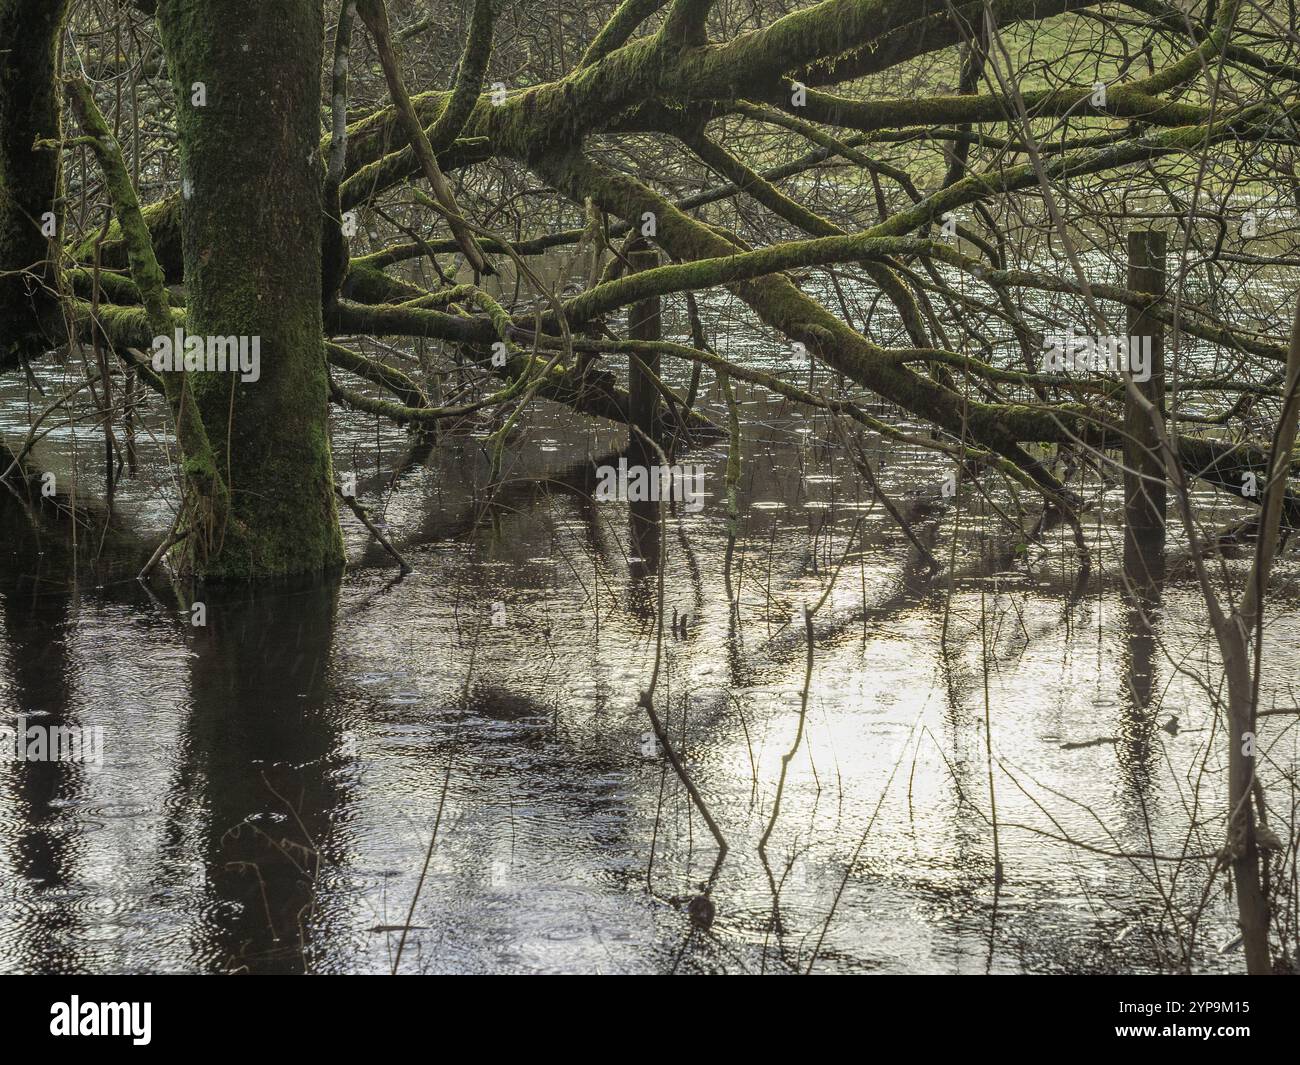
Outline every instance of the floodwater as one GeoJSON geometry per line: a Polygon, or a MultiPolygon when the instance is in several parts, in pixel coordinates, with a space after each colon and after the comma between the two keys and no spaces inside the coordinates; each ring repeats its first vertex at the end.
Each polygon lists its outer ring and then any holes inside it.
{"type": "MultiPolygon", "coordinates": [[[[745,432],[741,532],[733,560],[734,609],[726,589],[725,442],[708,441],[678,458],[705,466],[703,510],[676,508],[658,528],[620,502],[594,503],[595,464],[616,461],[624,435],[541,408],[511,445],[508,483],[489,507],[482,432],[447,437],[394,481],[410,438],[365,416],[338,413],[337,459],[415,568],[406,578],[348,514],[349,569],[339,581],[252,589],[178,589],[134,580],[169,521],[159,463],[118,485],[114,522],[104,526],[101,436],[66,424],[41,441],[35,460],[56,474],[59,502],[80,507],[75,558],[53,505],[0,496],[0,722],[103,728],[103,763],[0,761],[0,972],[32,972],[556,972],[1056,972],[1240,970],[1231,901],[1206,876],[1223,838],[1223,743],[1212,701],[1219,675],[1191,571],[1176,562],[1149,632],[1125,603],[1116,569],[1122,489],[1083,480],[1094,565],[1082,583],[1068,532],[1026,546],[967,481],[953,500],[941,496],[946,460],[874,440],[882,486],[904,507],[946,562],[959,521],[954,570],[927,582],[915,550],[826,437],[827,424],[741,388],[745,432]],[[652,740],[637,696],[649,685],[658,646],[662,660],[653,701],[730,847],[724,862],[682,784],[652,740]],[[810,695],[763,862],[757,846],[772,818],[782,758],[795,744],[808,659],[799,604],[813,608],[836,577],[816,614],[810,695]],[[686,904],[706,887],[717,909],[711,931],[693,931],[686,904]],[[672,613],[688,615],[685,638],[672,632],[672,613]],[[661,572],[666,616],[655,624],[661,572]]],[[[1285,554],[1271,608],[1264,706],[1295,706],[1297,566],[1285,554]]],[[[1272,785],[1297,767],[1296,718],[1275,715],[1262,735],[1272,785]]],[[[45,402],[9,381],[0,414],[11,444],[45,402]]],[[[156,424],[141,439],[142,457],[166,442],[156,424]]],[[[76,371],[46,368],[47,392],[76,371]]],[[[991,483],[994,501],[1014,514],[1015,500],[991,483]]]]}

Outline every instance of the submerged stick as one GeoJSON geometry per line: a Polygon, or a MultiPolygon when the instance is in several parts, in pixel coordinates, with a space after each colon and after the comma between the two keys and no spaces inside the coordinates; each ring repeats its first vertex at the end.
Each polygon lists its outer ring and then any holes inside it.
{"type": "Polygon", "coordinates": [[[160,544],[137,576],[137,580],[145,582],[163,558],[168,550],[183,540],[188,536],[188,530],[177,531],[173,530],[160,544]]]}
{"type": "MultiPolygon", "coordinates": [[[[715,374],[726,404],[729,442],[728,447],[726,473],[727,523],[728,536],[724,564],[724,583],[731,610],[737,610],[739,601],[739,592],[733,592],[731,574],[735,543],[739,533],[740,517],[738,502],[738,491],[741,472],[741,430],[738,410],[729,373],[723,369],[718,369],[715,374]]],[[[697,362],[693,364],[697,369],[701,364],[697,362]]]]}
{"type": "Polygon", "coordinates": [[[928,548],[919,538],[906,518],[879,484],[869,463],[859,444],[851,439],[838,418],[833,418],[832,423],[834,430],[842,442],[851,461],[870,488],[874,496],[880,500],[888,512],[908,539],[923,557],[932,575],[942,569],[942,565],[928,548]]]}
{"type": "MultiPolygon", "coordinates": [[[[657,683],[662,656],[664,601],[664,565],[666,558],[666,539],[661,534],[658,574],[657,634],[655,664],[648,688],[641,692],[638,703],[646,712],[657,740],[662,746],[669,762],[686,789],[692,801],[701,814],[719,849],[719,863],[729,849],[725,837],[713,817],[704,799],[672,745],[668,735],[654,708],[653,695],[657,683]]],[[[666,454],[658,443],[634,424],[630,423],[630,427],[656,453],[664,467],[670,465],[666,454]]],[[[664,502],[662,497],[659,501],[659,520],[663,522],[664,502]]]]}
{"type": "Polygon", "coordinates": [[[353,498],[343,493],[336,484],[334,488],[336,494],[362,523],[387,553],[396,560],[401,568],[402,576],[414,572],[413,568],[406,561],[380,529],[376,526],[364,508],[353,498]]]}
{"type": "Polygon", "coordinates": [[[406,919],[403,924],[396,954],[394,958],[391,975],[397,974],[408,931],[413,927],[412,920],[427,874],[435,846],[448,792],[453,760],[449,754],[446,771],[430,840],[419,879],[409,907],[406,919]]]}

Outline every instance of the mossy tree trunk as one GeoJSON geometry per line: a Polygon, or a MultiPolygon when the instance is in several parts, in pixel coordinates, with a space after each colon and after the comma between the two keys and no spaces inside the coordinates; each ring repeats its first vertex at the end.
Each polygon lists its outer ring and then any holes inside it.
{"type": "Polygon", "coordinates": [[[61,215],[58,204],[58,152],[33,147],[35,140],[58,140],[60,125],[59,95],[55,83],[57,45],[67,7],[67,0],[0,0],[0,371],[59,342],[45,334],[59,322],[53,290],[54,265],[50,260],[57,236],[48,234],[49,222],[61,215]]]}
{"type": "Polygon", "coordinates": [[[343,564],[343,551],[335,504],[327,419],[328,389],[321,310],[322,158],[319,148],[323,6],[321,0],[288,0],[252,5],[232,0],[162,0],[157,13],[176,93],[182,180],[182,235],[189,335],[260,337],[260,378],[249,382],[230,372],[199,373],[193,377],[194,392],[230,493],[230,517],[205,558],[183,543],[187,564],[202,577],[249,578],[328,570],[343,564]]]}

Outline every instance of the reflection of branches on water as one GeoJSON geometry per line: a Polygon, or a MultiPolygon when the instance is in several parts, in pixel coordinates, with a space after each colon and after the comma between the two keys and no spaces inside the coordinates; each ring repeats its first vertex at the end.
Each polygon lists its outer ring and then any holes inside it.
{"type": "Polygon", "coordinates": [[[455,746],[454,743],[448,753],[447,765],[443,780],[441,791],[422,867],[402,928],[391,970],[395,976],[399,970],[401,959],[406,940],[427,875],[443,816],[454,762],[453,757],[455,746]]]}
{"type": "MultiPolygon", "coordinates": [[[[593,559],[601,558],[606,564],[595,568],[597,580],[607,582],[611,548],[622,554],[621,563],[630,564],[622,536],[600,534],[603,526],[596,511],[600,509],[589,494],[595,473],[591,462],[572,465],[567,471],[509,481],[498,487],[497,508],[518,507],[509,512],[536,520],[525,505],[540,488],[549,495],[554,488],[581,501],[578,512],[588,533],[587,540],[594,550],[593,559]]],[[[925,590],[925,565],[915,569],[910,559],[900,579],[898,593],[870,607],[837,616],[833,621],[818,621],[817,640],[834,642],[844,630],[859,624],[866,632],[871,623],[894,619],[925,590]]],[[[467,535],[477,529],[482,513],[474,513],[472,503],[469,511],[457,522],[440,521],[441,529],[429,529],[404,539],[404,545],[414,545],[467,535]]],[[[1002,548],[953,576],[958,580],[987,574],[1016,561],[1018,544],[1013,537],[1007,537],[1002,548]]],[[[923,519],[927,539],[937,535],[936,506],[940,498],[918,497],[907,504],[913,516],[900,515],[908,524],[923,519]]],[[[679,525],[678,536],[691,575],[697,612],[703,608],[702,579],[685,529],[679,525]]],[[[783,638],[789,619],[761,649],[766,656],[784,657],[783,643],[793,656],[799,642],[794,634],[783,638]]],[[[727,649],[733,676],[740,681],[745,670],[738,669],[738,643],[730,642],[727,649]]],[[[589,601],[592,593],[571,561],[569,565],[589,601]]],[[[792,578],[807,571],[807,558],[791,571],[792,578]]],[[[618,594],[610,584],[608,589],[617,610],[618,594]]],[[[603,523],[613,530],[612,520],[603,523]]]]}
{"type": "Polygon", "coordinates": [[[805,974],[810,974],[820,953],[845,891],[853,875],[857,862],[883,807],[896,775],[911,744],[924,710],[913,721],[898,755],[885,782],[869,819],[848,860],[819,933],[804,970],[805,974]]]}
{"type": "Polygon", "coordinates": [[[768,879],[772,898],[772,925],[780,938],[784,935],[780,915],[780,891],[768,861],[767,845],[779,818],[789,765],[799,751],[804,735],[814,668],[816,642],[814,624],[816,615],[828,600],[851,549],[861,530],[863,520],[859,519],[855,524],[839,564],[828,581],[820,599],[810,609],[805,603],[801,608],[801,616],[804,624],[806,649],[804,681],[800,693],[800,702],[796,729],[789,748],[782,756],[778,780],[767,825],[757,843],[758,853],[768,879]]]}
{"type": "MultiPolygon", "coordinates": [[[[303,972],[311,971],[308,953],[309,931],[316,906],[321,868],[321,854],[316,841],[304,823],[299,810],[278,791],[263,772],[261,778],[264,785],[292,818],[302,836],[301,840],[271,835],[253,820],[251,815],[225,831],[219,839],[219,847],[239,840],[245,828],[250,831],[304,879],[306,886],[306,900],[293,915],[297,938],[297,947],[303,972]]],[[[254,876],[257,882],[271,941],[276,944],[282,940],[282,929],[277,928],[267,882],[263,875],[261,862],[249,859],[238,859],[225,863],[228,870],[254,876]]],[[[240,959],[232,957],[227,964],[228,971],[246,970],[246,965],[234,966],[240,959]]]]}
{"type": "MultiPolygon", "coordinates": [[[[659,536],[658,541],[659,551],[657,593],[657,618],[655,652],[652,672],[647,686],[641,693],[637,704],[646,712],[657,740],[662,746],[666,757],[683,784],[718,845],[718,858],[707,889],[704,893],[706,898],[720,870],[728,849],[726,839],[714,819],[709,808],[677,753],[655,709],[654,697],[663,658],[664,593],[667,550],[665,537],[659,536]]],[[[657,454],[665,467],[669,465],[666,455],[658,443],[637,428],[637,432],[657,454]]],[[[660,524],[662,524],[666,505],[662,497],[658,502],[660,524]]]]}
{"type": "MultiPolygon", "coordinates": [[[[700,895],[663,894],[654,886],[652,874],[666,782],[675,774],[685,785],[688,739],[696,745],[701,728],[712,733],[734,727],[745,734],[751,769],[751,807],[759,788],[757,760],[742,700],[729,688],[749,686],[760,663],[792,663],[797,652],[807,653],[811,646],[831,646],[857,627],[894,624],[914,608],[932,606],[940,592],[924,580],[926,563],[914,550],[902,561],[903,577],[890,596],[857,610],[814,612],[812,644],[796,639],[787,622],[781,632],[746,649],[746,636],[753,626],[745,624],[745,611],[728,610],[728,637],[724,642],[730,685],[695,687],[679,703],[673,698],[673,713],[662,718],[654,732],[665,752],[648,876],[652,895],[678,909],[687,908],[694,899],[710,897],[719,881],[721,863],[715,859],[708,881],[700,884],[700,895]],[[681,773],[668,755],[669,750],[677,754],[681,773]]],[[[948,634],[941,672],[947,677],[950,702],[956,707],[964,698],[960,691],[978,680],[974,675],[959,684],[954,669],[964,646],[979,632],[986,651],[986,668],[996,673],[1001,663],[1015,660],[1031,644],[1060,631],[1061,625],[1070,623],[1071,609],[1085,590],[1100,591],[1122,585],[1122,576],[1097,575],[1090,578],[1051,569],[1042,575],[1053,588],[1060,584],[1070,600],[1059,614],[1036,620],[1025,615],[1015,594],[1015,581],[1025,579],[1019,568],[1024,542],[1016,533],[997,535],[981,529],[981,551],[971,563],[953,568],[948,600],[987,590],[988,580],[1016,566],[1005,591],[1012,593],[1009,599],[999,595],[983,619],[969,617],[970,629],[955,625],[948,634]]],[[[1168,866],[1173,874],[1141,876],[1142,882],[1162,899],[1161,910],[1166,922],[1195,863],[1205,861],[1206,849],[1186,846],[1184,855],[1156,847],[1121,846],[1112,833],[1109,844],[1086,840],[1050,821],[1047,828],[998,819],[1003,832],[1027,832],[1105,859],[1127,861],[1130,865],[1156,861],[1168,866]],[[1180,860],[1188,864],[1186,870],[1171,864],[1180,860]]],[[[770,944],[784,967],[802,969],[807,959],[798,960],[780,898],[793,869],[814,852],[810,842],[792,848],[775,861],[768,840],[780,809],[779,804],[768,812],[763,852],[773,902],[768,927],[774,938],[770,944]]],[[[603,522],[591,497],[567,484],[554,493],[578,499],[590,543],[596,544],[591,564],[605,574],[618,565],[627,541],[616,526],[624,508],[605,508],[615,519],[603,522]]],[[[648,615],[655,625],[657,654],[664,656],[664,666],[675,672],[689,662],[694,649],[692,641],[678,645],[670,657],[663,645],[663,628],[667,610],[665,582],[674,571],[667,564],[669,536],[661,534],[653,540],[655,556],[643,582],[653,575],[656,603],[648,615]]],[[[720,951],[719,960],[730,950],[714,931],[699,927],[692,917],[672,963],[674,970],[689,956],[694,964],[710,965],[709,951],[720,951]]],[[[700,566],[688,555],[695,547],[686,524],[678,521],[673,539],[681,553],[677,570],[684,575],[697,610],[703,611],[707,601],[700,566]]],[[[909,499],[905,506],[922,519],[913,532],[934,542],[941,530],[942,505],[931,499],[909,499]]],[[[1201,921],[1206,902],[1186,911],[1173,927],[1170,951],[1197,942],[1186,921],[1201,921]]],[[[784,577],[774,578],[773,601],[789,595],[785,582],[799,580],[808,574],[807,554],[784,577]]],[[[986,824],[992,824],[987,811],[961,786],[960,775],[949,762],[949,771],[963,805],[977,811],[986,824]]],[[[554,477],[537,478],[529,490],[557,488],[554,477]]],[[[574,591],[590,603],[591,581],[578,581],[574,591]]],[[[851,537],[841,565],[863,558],[860,548],[855,556],[851,537]]],[[[699,812],[703,801],[698,788],[693,796],[687,787],[686,795],[692,808],[699,812]]],[[[832,903],[829,916],[832,925],[846,882],[832,903]]],[[[813,961],[825,955],[821,943],[813,951],[813,961]]],[[[965,617],[959,601],[952,612],[954,618],[965,617]]],[[[527,520],[523,505],[527,495],[520,494],[520,516],[527,520]]],[[[570,540],[558,538],[561,554],[570,540]]],[[[999,772],[1012,774],[999,760],[999,772]]],[[[708,780],[700,780],[700,787],[707,792],[708,780]]],[[[788,567],[774,567],[783,574],[788,567]]],[[[690,818],[685,829],[690,837],[690,818]]],[[[1016,781],[1017,791],[1025,785],[1016,781]]],[[[829,934],[823,926],[822,939],[829,934]]]]}
{"type": "MultiPolygon", "coordinates": [[[[1144,823],[1149,849],[1141,850],[1126,846],[1091,805],[1044,783],[1022,768],[1013,768],[1003,757],[998,757],[997,764],[1002,773],[1051,825],[1051,829],[1004,820],[1000,823],[1003,830],[1021,831],[1095,855],[1124,862],[1163,903],[1163,915],[1173,921],[1181,941],[1183,924],[1192,932],[1202,920],[1213,884],[1213,875],[1219,860],[1219,850],[1193,850],[1193,840],[1203,839],[1203,830],[1208,823],[1190,819],[1182,850],[1176,853],[1155,850],[1149,819],[1144,823]],[[1031,782],[1035,787],[1085,813],[1109,842],[1108,846],[1081,838],[1068,830],[1046,804],[1023,783],[1021,777],[1031,782]],[[1191,909],[1177,907],[1174,895],[1176,881],[1185,868],[1199,864],[1202,870],[1199,899],[1191,909]],[[1167,881],[1162,867],[1168,866],[1171,879],[1167,881]]],[[[1183,968],[1190,966],[1195,935],[1191,935],[1184,941],[1183,968]]],[[[989,819],[976,802],[969,805],[983,819],[989,819]]]]}
{"type": "Polygon", "coordinates": [[[19,513],[34,534],[55,533],[49,540],[49,550],[67,554],[74,565],[85,556],[96,563],[105,558],[125,570],[138,571],[154,550],[149,539],[126,523],[123,513],[80,490],[74,473],[71,490],[67,490],[67,479],[37,466],[28,455],[14,451],[0,439],[0,464],[6,468],[0,478],[4,493],[0,498],[0,510],[19,513]],[[59,485],[58,490],[50,494],[46,486],[59,485]]]}

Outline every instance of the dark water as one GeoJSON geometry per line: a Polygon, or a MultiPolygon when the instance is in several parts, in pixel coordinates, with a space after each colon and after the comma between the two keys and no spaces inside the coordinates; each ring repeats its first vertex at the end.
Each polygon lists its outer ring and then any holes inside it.
{"type": "MultiPolygon", "coordinates": [[[[347,515],[350,568],[339,581],[256,589],[145,589],[133,578],[166,528],[168,487],[156,465],[119,487],[115,520],[105,532],[98,436],[87,428],[51,433],[35,456],[58,475],[61,502],[82,506],[75,557],[54,506],[0,498],[0,710],[5,718],[104,728],[104,764],[0,762],[0,970],[11,972],[389,972],[428,856],[399,965],[406,972],[888,971],[892,972],[1081,971],[1238,968],[1231,902],[1205,886],[1209,859],[1165,863],[1149,856],[1208,855],[1222,844],[1222,748],[1209,695],[1219,677],[1191,573],[1175,564],[1151,634],[1124,604],[1115,570],[1121,491],[1090,484],[1094,570],[1081,585],[1067,534],[1028,547],[965,486],[954,576],[925,582],[914,551],[837,451],[812,442],[827,426],[745,393],[744,520],[734,564],[741,605],[734,615],[723,587],[725,446],[705,443],[685,459],[706,464],[707,506],[647,528],[624,504],[593,504],[593,459],[614,454],[622,439],[541,410],[511,447],[510,483],[488,507],[482,434],[447,438],[393,484],[408,438],[365,417],[338,415],[337,458],[416,568],[406,579],[347,515]],[[636,701],[654,668],[660,536],[666,609],[691,615],[685,640],[665,629],[656,704],[731,846],[711,889],[718,917],[710,935],[692,934],[684,904],[714,872],[716,847],[678,779],[644,739],[648,724],[636,701]],[[807,657],[797,607],[815,604],[844,563],[820,612],[806,724],[763,863],[756,846],[770,818],[782,757],[794,742],[807,657]],[[995,885],[986,715],[990,726],[1002,885],[995,885]],[[206,626],[190,624],[194,596],[206,605],[206,626]]],[[[881,445],[882,483],[910,512],[946,560],[956,509],[937,495],[943,464],[881,445]]],[[[1296,567],[1287,555],[1273,605],[1265,704],[1295,705],[1296,567]]],[[[1271,774],[1295,773],[1296,728],[1279,716],[1266,734],[1271,774]]],[[[6,394],[9,439],[26,430],[25,398],[6,394]]]]}

